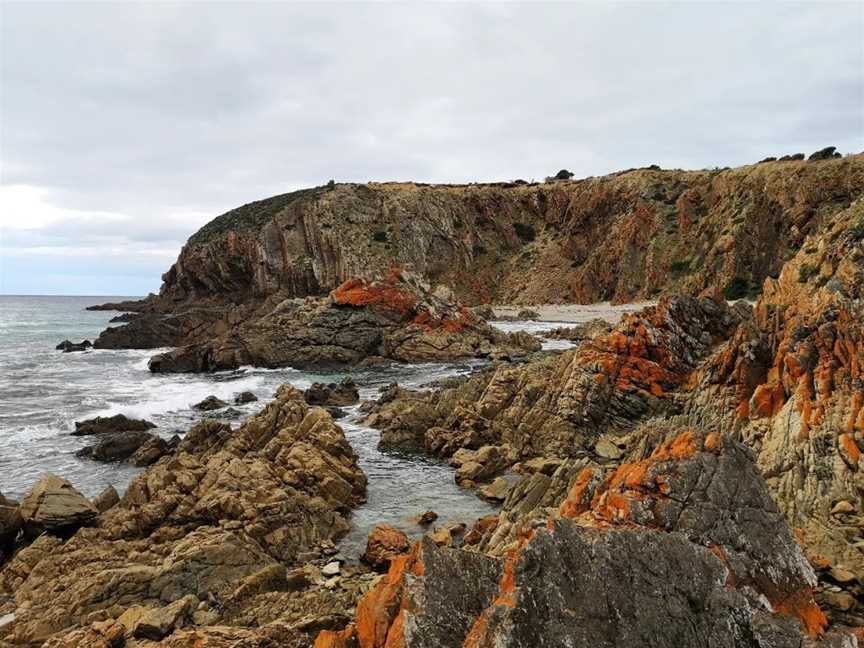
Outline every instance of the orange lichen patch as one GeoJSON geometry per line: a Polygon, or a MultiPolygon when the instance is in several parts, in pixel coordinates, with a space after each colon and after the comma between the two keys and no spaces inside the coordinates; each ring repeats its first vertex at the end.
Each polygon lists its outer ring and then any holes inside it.
{"type": "Polygon", "coordinates": [[[704,443],[704,450],[715,453],[719,452],[721,448],[721,437],[716,433],[709,433],[706,437],[704,443]]]}
{"type": "Polygon", "coordinates": [[[756,387],[750,400],[749,412],[751,417],[760,418],[774,416],[779,412],[783,405],[785,400],[782,386],[779,383],[775,384],[764,383],[756,387]]]}
{"type": "Polygon", "coordinates": [[[383,648],[405,648],[406,644],[404,634],[404,625],[407,612],[403,602],[403,606],[398,613],[393,622],[388,632],[383,648]]]}
{"type": "Polygon", "coordinates": [[[824,631],[827,624],[827,618],[815,602],[810,588],[803,588],[780,600],[776,601],[769,597],[770,601],[775,612],[784,616],[798,619],[804,631],[812,638],[820,636],[824,631]]]}
{"type": "Polygon", "coordinates": [[[337,304],[355,306],[367,306],[378,305],[406,316],[413,312],[418,302],[418,296],[404,286],[400,286],[401,276],[398,270],[392,269],[383,279],[373,281],[356,278],[347,280],[335,289],[331,294],[333,299],[337,304]]]}
{"type": "Polygon", "coordinates": [[[862,430],[862,426],[864,426],[864,406],[864,393],[860,392],[856,392],[853,396],[850,411],[850,415],[847,422],[846,431],[848,434],[852,434],[856,430],[862,430]]]}
{"type": "Polygon", "coordinates": [[[485,610],[475,622],[467,634],[463,642],[463,648],[479,648],[485,644],[488,627],[487,613],[485,610]]]}
{"type": "Polygon", "coordinates": [[[387,573],[358,603],[356,615],[356,633],[360,648],[390,648],[397,645],[389,643],[393,625],[400,612],[405,609],[403,599],[406,574],[423,575],[424,567],[419,554],[420,546],[417,542],[410,553],[394,558],[387,573]]]}
{"type": "Polygon", "coordinates": [[[353,625],[351,625],[340,631],[322,630],[316,638],[313,648],[350,648],[355,645],[355,631],[353,625]]]}
{"type": "Polygon", "coordinates": [[[563,517],[575,517],[588,510],[591,501],[586,498],[586,493],[589,486],[594,475],[594,471],[590,468],[585,468],[579,474],[567,496],[559,507],[559,515],[563,517]]]}
{"type": "Polygon", "coordinates": [[[809,371],[803,373],[799,379],[795,394],[798,399],[798,409],[801,415],[801,426],[799,438],[804,439],[809,438],[810,426],[812,414],[812,397],[813,393],[812,384],[812,376],[809,371]]]}
{"type": "Polygon", "coordinates": [[[861,451],[856,442],[851,434],[847,433],[840,435],[839,440],[840,446],[849,461],[853,466],[858,465],[861,455],[861,451]]]}

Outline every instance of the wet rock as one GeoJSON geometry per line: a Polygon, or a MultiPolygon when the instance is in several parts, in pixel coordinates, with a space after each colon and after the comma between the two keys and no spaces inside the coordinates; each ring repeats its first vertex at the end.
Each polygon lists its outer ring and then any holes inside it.
{"type": "Polygon", "coordinates": [[[75,436],[81,436],[132,431],[145,431],[157,427],[151,422],[146,420],[130,418],[122,414],[118,414],[108,417],[98,417],[81,421],[75,422],[75,430],[71,433],[75,436]]]}
{"type": "Polygon", "coordinates": [[[99,512],[104,512],[119,503],[120,500],[119,495],[113,486],[109,485],[93,500],[93,504],[99,512]]]}
{"type": "Polygon", "coordinates": [[[304,396],[308,404],[315,406],[323,406],[340,407],[354,404],[359,402],[359,391],[353,380],[349,376],[338,383],[331,383],[327,384],[319,383],[314,383],[304,392],[304,396]]]}
{"type": "Polygon", "coordinates": [[[93,346],[89,340],[84,340],[78,343],[74,343],[67,340],[65,340],[58,344],[55,348],[64,352],[78,352],[85,351],[93,346]]]}
{"type": "MultiPolygon", "coordinates": [[[[76,452],[76,456],[89,458],[97,461],[108,462],[121,461],[129,459],[138,453],[143,447],[148,446],[136,460],[152,455],[154,448],[164,444],[160,438],[148,432],[136,431],[126,431],[101,434],[97,443],[91,446],[87,446],[76,452]]],[[[146,464],[133,464],[137,465],[148,465],[146,464]]]]}
{"type": "Polygon", "coordinates": [[[239,405],[248,403],[258,401],[258,397],[250,391],[245,391],[236,395],[234,399],[234,403],[239,405]]]}
{"type": "Polygon", "coordinates": [[[406,534],[390,526],[382,524],[374,527],[369,534],[366,548],[360,559],[377,570],[386,570],[394,558],[408,551],[410,544],[406,534]]]}
{"type": "Polygon", "coordinates": [[[423,526],[427,526],[431,524],[438,519],[438,515],[435,511],[429,510],[420,515],[418,519],[418,524],[423,526]]]}
{"type": "Polygon", "coordinates": [[[45,531],[65,533],[89,522],[98,514],[99,510],[66,480],[51,474],[47,474],[39,480],[21,501],[19,508],[25,531],[31,538],[45,531]]]}
{"type": "Polygon", "coordinates": [[[193,405],[192,408],[201,411],[212,411],[228,407],[228,403],[218,398],[214,395],[210,395],[201,401],[193,405]]]}
{"type": "Polygon", "coordinates": [[[133,313],[123,313],[119,315],[113,317],[108,321],[111,323],[126,323],[132,321],[140,315],[137,313],[133,313]]]}

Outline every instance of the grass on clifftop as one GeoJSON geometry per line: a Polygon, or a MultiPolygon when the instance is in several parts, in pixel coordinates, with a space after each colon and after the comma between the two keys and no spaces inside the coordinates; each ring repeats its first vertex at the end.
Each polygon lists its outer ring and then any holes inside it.
{"type": "Polygon", "coordinates": [[[189,238],[189,243],[205,243],[230,230],[240,230],[261,227],[266,223],[276,214],[291,204],[302,199],[313,198],[328,190],[328,187],[316,187],[295,191],[271,197],[263,200],[252,202],[227,212],[215,218],[201,228],[189,238]]]}

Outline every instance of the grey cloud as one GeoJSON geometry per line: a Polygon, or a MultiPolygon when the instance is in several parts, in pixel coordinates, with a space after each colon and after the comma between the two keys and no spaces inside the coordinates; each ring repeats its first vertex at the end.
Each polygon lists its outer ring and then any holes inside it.
{"type": "MultiPolygon", "coordinates": [[[[191,232],[171,220],[177,212],[218,213],[245,202],[290,189],[335,180],[403,179],[461,181],[541,177],[565,165],[582,177],[643,164],[690,167],[730,166],[788,152],[808,152],[832,143],[845,152],[864,149],[864,7],[849,3],[454,4],[124,3],[16,4],[3,2],[0,75],[2,86],[2,183],[37,186],[55,204],[69,209],[119,212],[148,226],[125,234],[130,252],[146,241],[181,243],[191,232]]],[[[73,247],[89,235],[78,222],[51,235],[73,247]]]]}

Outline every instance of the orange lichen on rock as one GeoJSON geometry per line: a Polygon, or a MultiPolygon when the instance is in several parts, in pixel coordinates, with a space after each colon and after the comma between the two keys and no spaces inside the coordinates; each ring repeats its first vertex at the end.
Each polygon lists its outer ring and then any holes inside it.
{"type": "Polygon", "coordinates": [[[403,598],[406,574],[417,576],[423,575],[424,568],[420,555],[420,545],[416,542],[410,553],[394,558],[387,573],[358,603],[356,615],[356,633],[360,648],[390,648],[397,645],[395,637],[400,628],[396,628],[395,621],[404,610],[403,598]]]}
{"type": "Polygon", "coordinates": [[[846,433],[839,436],[840,446],[845,455],[853,466],[857,466],[861,455],[861,451],[852,435],[848,433],[846,433]]]}
{"type": "Polygon", "coordinates": [[[803,630],[811,637],[818,637],[823,633],[828,622],[825,615],[814,600],[812,591],[809,587],[794,592],[778,601],[768,597],[775,612],[784,616],[798,619],[803,630]]]}
{"type": "Polygon", "coordinates": [[[585,497],[594,474],[594,470],[590,468],[585,468],[578,475],[566,498],[562,502],[559,507],[559,515],[562,517],[575,517],[589,509],[590,505],[590,499],[585,497]]]}
{"type": "Polygon", "coordinates": [[[418,296],[405,286],[401,286],[401,272],[397,269],[392,269],[380,280],[368,280],[359,278],[349,279],[332,291],[331,295],[336,304],[354,306],[380,306],[399,313],[405,317],[413,312],[418,303],[418,296]]]}
{"type": "Polygon", "coordinates": [[[322,630],[315,640],[313,648],[352,648],[356,645],[354,625],[350,625],[341,631],[322,630]]]}
{"type": "Polygon", "coordinates": [[[761,418],[774,416],[779,413],[785,401],[785,398],[782,386],[778,383],[765,383],[756,387],[749,402],[749,415],[754,418],[761,418]]]}

